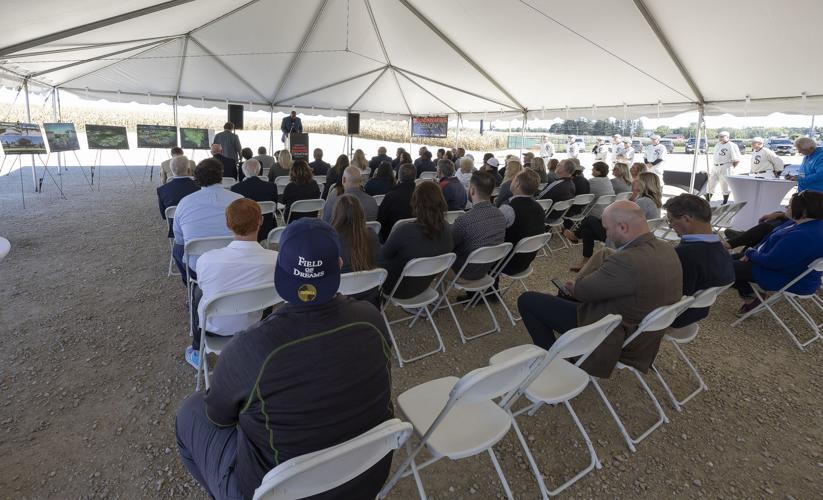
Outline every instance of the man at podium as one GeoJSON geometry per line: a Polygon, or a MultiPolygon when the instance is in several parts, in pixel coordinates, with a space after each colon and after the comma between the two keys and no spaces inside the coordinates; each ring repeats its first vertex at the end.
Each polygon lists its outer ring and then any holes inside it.
{"type": "Polygon", "coordinates": [[[296,111],[292,111],[289,115],[283,118],[281,122],[281,131],[282,133],[281,142],[285,144],[287,139],[291,133],[303,133],[301,118],[297,117],[296,111]]]}

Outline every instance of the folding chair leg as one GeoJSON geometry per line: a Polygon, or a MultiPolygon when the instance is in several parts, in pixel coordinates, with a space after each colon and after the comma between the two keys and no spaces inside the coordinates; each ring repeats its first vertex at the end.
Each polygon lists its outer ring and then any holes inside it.
{"type": "Polygon", "coordinates": [[[655,430],[663,424],[669,421],[657,399],[639,372],[629,366],[628,368],[636,377],[654,405],[659,417],[657,421],[637,438],[632,438],[628,433],[624,425],[614,409],[597,381],[594,377],[591,378],[592,382],[618,426],[629,448],[632,452],[636,451],[636,445],[651,434],[655,430]]]}
{"type": "Polygon", "coordinates": [[[414,477],[418,490],[419,496],[421,500],[426,500],[427,497],[414,459],[422,448],[420,445],[417,449],[413,449],[409,439],[405,443],[407,455],[405,462],[397,469],[395,473],[385,484],[376,498],[384,499],[401,478],[407,476],[406,469],[410,469],[414,477]]]}
{"type": "Polygon", "coordinates": [[[201,377],[203,369],[203,356],[199,356],[199,358],[196,376],[196,392],[199,392],[201,384],[201,377]]]}
{"type": "MultiPolygon", "coordinates": [[[[435,333],[438,343],[438,348],[432,351],[410,358],[403,359],[401,352],[400,354],[399,346],[395,337],[391,324],[407,320],[404,318],[400,320],[389,321],[384,309],[381,310],[381,314],[387,327],[398,361],[400,367],[402,368],[405,363],[409,363],[439,352],[445,352],[445,347],[440,333],[432,316],[429,311],[428,306],[424,306],[423,308],[430,323],[435,333]]],[[[413,321],[419,316],[419,312],[415,317],[407,321],[413,321]]]]}
{"type": "Polygon", "coordinates": [[[590,377],[592,383],[617,425],[627,445],[632,452],[636,452],[636,448],[632,439],[629,435],[619,416],[614,409],[597,381],[594,377],[590,377]]]}
{"type": "Polygon", "coordinates": [[[496,456],[493,451],[493,447],[489,447],[487,450],[490,456],[495,469],[500,479],[502,484],[508,500],[513,500],[514,498],[508,483],[506,479],[500,466],[496,456]]]}
{"type": "Polygon", "coordinates": [[[204,339],[201,338],[201,346],[199,359],[200,358],[203,369],[203,373],[205,384],[205,390],[208,391],[210,387],[210,383],[208,361],[208,354],[204,346],[204,339]]]}
{"type": "MultiPolygon", "coordinates": [[[[802,343],[793,333],[792,338],[801,349],[801,350],[817,339],[821,338],[820,329],[816,322],[799,302],[796,298],[790,296],[786,296],[786,300],[806,322],[812,329],[814,334],[812,338],[802,343]]],[[[809,299],[814,303],[817,304],[813,298],[809,299]]]]}
{"type": "Polygon", "coordinates": [[[674,407],[678,412],[682,412],[682,406],[702,391],[708,391],[708,387],[700,375],[696,368],[689,359],[676,342],[672,341],[671,343],[681,358],[687,365],[698,382],[698,387],[691,393],[682,400],[678,400],[658,369],[652,364],[652,369],[661,384],[667,393],[674,407]]]}

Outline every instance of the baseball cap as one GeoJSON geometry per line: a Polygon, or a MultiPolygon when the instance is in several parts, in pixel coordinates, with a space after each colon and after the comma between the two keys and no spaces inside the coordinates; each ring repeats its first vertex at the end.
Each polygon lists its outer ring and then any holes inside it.
{"type": "Polygon", "coordinates": [[[340,251],[339,238],[334,228],[321,220],[313,218],[302,218],[289,224],[281,236],[274,279],[275,287],[279,295],[287,302],[299,304],[320,304],[328,302],[336,295],[340,282],[340,269],[339,265],[340,251]]]}
{"type": "Polygon", "coordinates": [[[722,136],[729,137],[729,132],[727,131],[722,131],[720,132],[719,132],[718,136],[722,136]]]}
{"type": "Polygon", "coordinates": [[[661,137],[659,135],[655,134],[650,137],[653,140],[659,140],[661,137]]]}
{"type": "Polygon", "coordinates": [[[753,143],[757,142],[758,143],[763,143],[764,141],[765,140],[761,137],[755,137],[750,141],[753,143]]]}
{"type": "Polygon", "coordinates": [[[492,157],[486,161],[486,164],[493,167],[497,167],[499,164],[498,160],[496,158],[492,157]]]}

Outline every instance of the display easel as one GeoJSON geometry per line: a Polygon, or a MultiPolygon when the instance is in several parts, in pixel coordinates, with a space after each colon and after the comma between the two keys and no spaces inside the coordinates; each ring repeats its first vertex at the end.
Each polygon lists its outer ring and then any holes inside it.
{"type": "MultiPolygon", "coordinates": [[[[83,174],[86,181],[92,191],[93,191],[93,170],[92,173],[92,180],[90,180],[83,166],[83,165],[78,156],[76,150],[71,151],[74,156],[78,166],[81,170],[82,175],[83,174]]],[[[68,171],[67,165],[62,167],[68,171]]],[[[62,175],[62,172],[59,173],[62,175]]],[[[62,177],[61,180],[62,182],[62,177]]]]}
{"type": "MultiPolygon", "coordinates": [[[[97,149],[95,152],[95,157],[93,165],[91,167],[91,184],[94,185],[94,175],[96,170],[98,170],[98,177],[97,190],[100,191],[102,175],[102,154],[105,149],[97,149]]],[[[127,164],[126,163],[119,150],[115,150],[129,177],[134,187],[138,187],[134,179],[127,164]]]]}
{"type": "MultiPolygon", "coordinates": [[[[62,199],[67,199],[62,189],[62,187],[57,181],[52,174],[47,165],[51,155],[50,153],[46,155],[46,159],[44,162],[41,155],[35,155],[43,166],[44,169],[43,176],[39,176],[37,179],[38,181],[37,185],[36,192],[43,193],[43,188],[42,184],[46,174],[50,177],[60,193],[62,199]]],[[[33,165],[35,171],[36,173],[36,166],[33,165]]]]}
{"type": "MultiPolygon", "coordinates": [[[[23,167],[21,157],[21,155],[14,155],[14,158],[10,166],[10,169],[7,176],[12,174],[15,164],[19,164],[20,181],[21,191],[22,204],[24,209],[26,208],[25,203],[25,195],[23,175],[23,167]]],[[[12,155],[7,155],[9,156],[4,157],[2,166],[0,164],[0,172],[2,172],[2,167],[5,163],[6,158],[12,155]]]]}
{"type": "Polygon", "coordinates": [[[155,165],[156,157],[156,148],[150,148],[147,157],[147,161],[141,180],[141,185],[143,185],[145,181],[145,174],[148,170],[150,174],[150,183],[154,182],[153,181],[153,170],[155,165]]]}

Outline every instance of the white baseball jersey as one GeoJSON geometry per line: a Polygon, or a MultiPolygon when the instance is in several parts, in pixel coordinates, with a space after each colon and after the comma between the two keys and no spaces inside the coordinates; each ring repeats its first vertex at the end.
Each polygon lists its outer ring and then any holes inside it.
{"type": "Polygon", "coordinates": [[[554,145],[550,142],[546,142],[539,145],[540,150],[539,151],[541,158],[551,158],[554,154],[554,145]]]}
{"type": "Polygon", "coordinates": [[[782,172],[784,164],[783,160],[771,150],[763,146],[759,151],[752,150],[750,174],[753,174],[771,171],[776,172],[782,172]]]}
{"type": "Polygon", "coordinates": [[[741,156],[738,146],[734,143],[730,141],[723,143],[719,142],[715,145],[714,156],[714,161],[715,165],[731,164],[733,162],[739,161],[741,156]]]}
{"type": "Polygon", "coordinates": [[[633,163],[635,154],[635,150],[634,147],[630,146],[628,147],[623,147],[623,151],[622,155],[625,160],[625,162],[629,164],[633,163]]]}
{"type": "Polygon", "coordinates": [[[626,148],[621,144],[623,143],[619,143],[617,144],[612,146],[612,150],[614,154],[613,156],[616,161],[620,158],[625,156],[625,154],[626,148]]]}
{"type": "Polygon", "coordinates": [[[569,158],[577,158],[579,153],[579,146],[577,142],[571,142],[567,144],[567,154],[569,158]]]}
{"type": "Polygon", "coordinates": [[[608,161],[609,150],[609,146],[605,144],[598,146],[596,151],[595,158],[596,161],[608,161]]]}
{"type": "Polygon", "coordinates": [[[659,159],[664,161],[667,152],[666,148],[663,144],[659,143],[656,145],[650,145],[646,147],[645,152],[646,162],[653,163],[659,159]]]}

